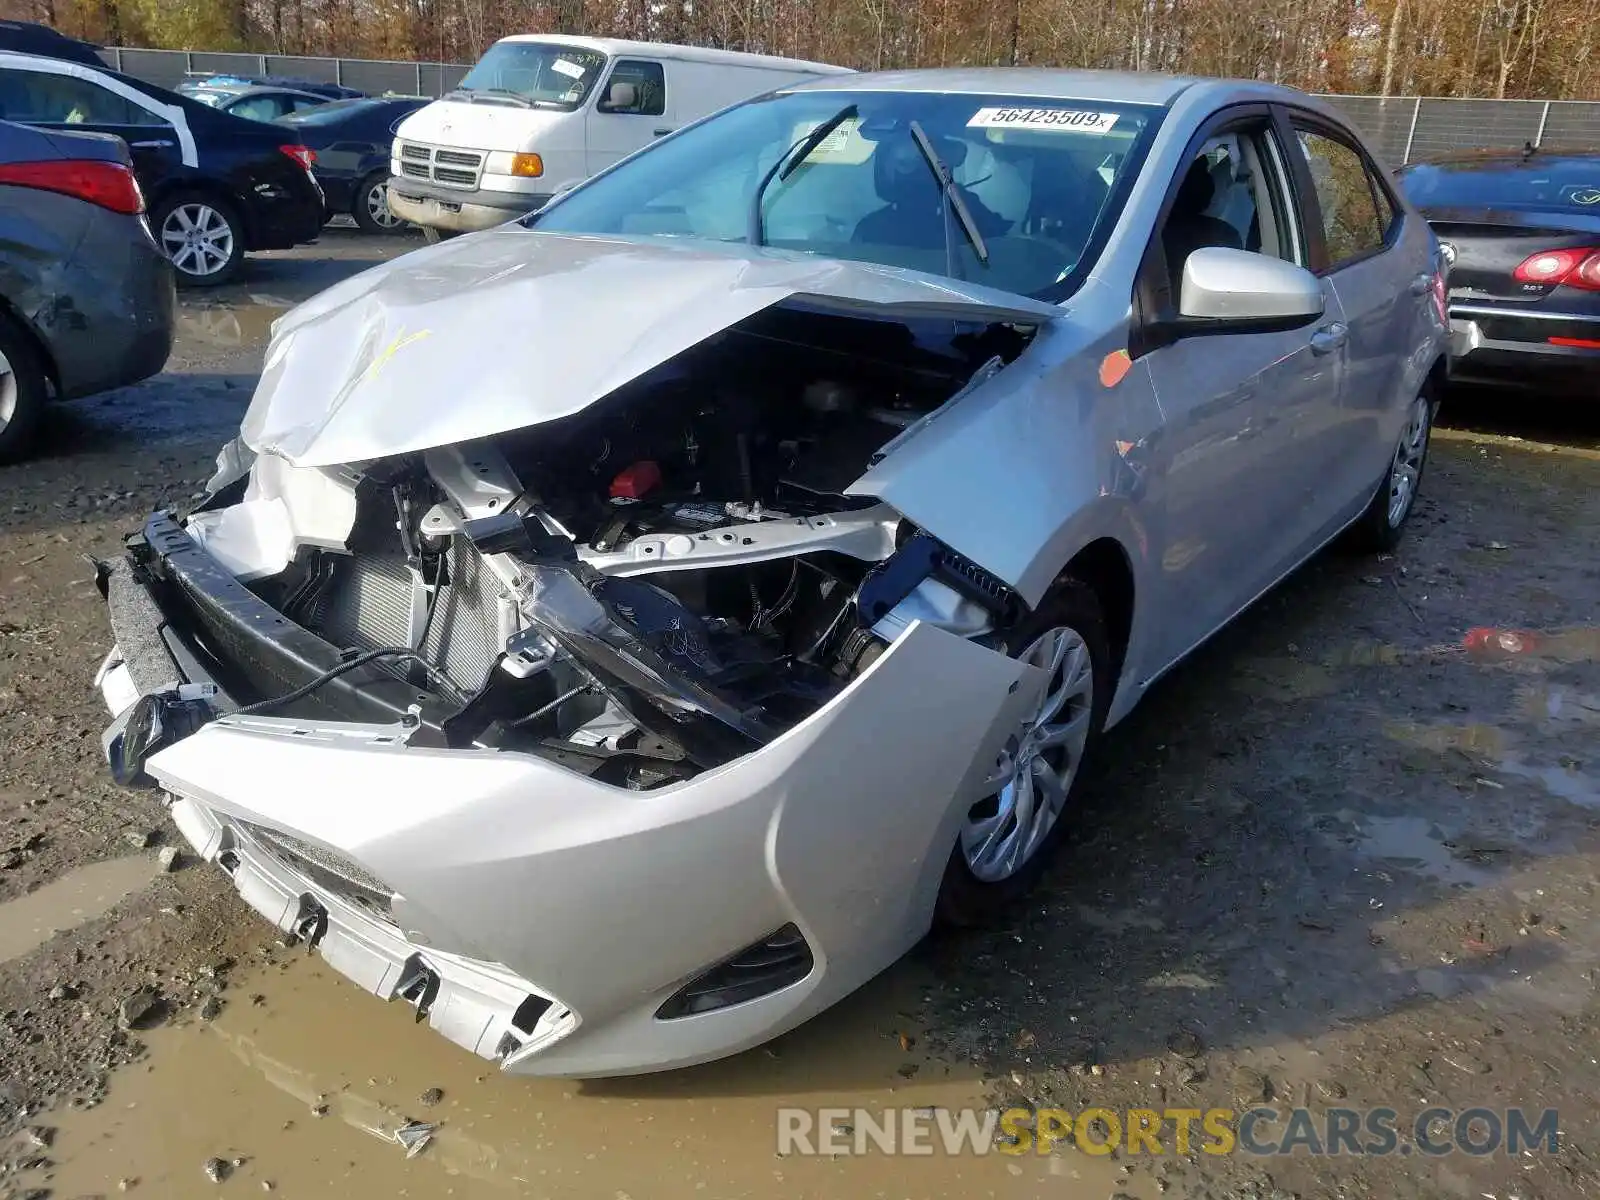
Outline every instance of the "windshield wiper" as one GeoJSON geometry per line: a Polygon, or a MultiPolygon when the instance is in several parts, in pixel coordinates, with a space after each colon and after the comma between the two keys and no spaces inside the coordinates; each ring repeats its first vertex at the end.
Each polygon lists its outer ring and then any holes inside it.
{"type": "Polygon", "coordinates": [[[980,263],[987,265],[989,260],[987,248],[974,220],[959,192],[949,168],[940,157],[919,122],[913,119],[909,124],[910,132],[934,174],[948,206],[945,217],[947,273],[951,278],[957,278],[954,245],[950,238],[949,211],[954,212],[969,240],[980,263]]]}
{"type": "Polygon", "coordinates": [[[505,88],[459,87],[446,94],[446,98],[462,97],[471,103],[476,103],[479,97],[492,97],[498,100],[506,100],[522,107],[535,108],[535,102],[521,93],[505,88]]]}
{"type": "Polygon", "coordinates": [[[750,245],[764,245],[762,202],[766,189],[774,179],[786,180],[817,148],[831,134],[846,120],[857,115],[857,105],[851,102],[805,136],[794,143],[778,159],[759,182],[753,197],[749,217],[747,241],[750,245]]]}

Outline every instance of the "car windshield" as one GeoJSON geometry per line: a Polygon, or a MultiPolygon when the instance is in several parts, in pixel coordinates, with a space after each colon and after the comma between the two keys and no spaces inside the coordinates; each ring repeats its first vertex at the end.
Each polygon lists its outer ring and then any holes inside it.
{"type": "Polygon", "coordinates": [[[1600,158],[1547,158],[1536,155],[1529,160],[1513,159],[1465,164],[1421,164],[1405,169],[1398,179],[1408,198],[1420,208],[1570,208],[1600,214],[1600,158]]]}
{"type": "Polygon", "coordinates": [[[750,100],[651,148],[548,205],[526,223],[542,231],[745,242],[751,236],[753,197],[771,166],[826,122],[838,124],[787,177],[773,176],[761,197],[762,243],[784,250],[881,264],[960,278],[1023,294],[1056,298],[1078,285],[1122,204],[1125,179],[1137,171],[1159,118],[1159,109],[1088,101],[923,93],[801,91],[750,100]],[[952,210],[948,223],[942,192],[917,135],[919,129],[952,175],[983,252],[952,210]]]}
{"type": "Polygon", "coordinates": [[[239,93],[208,89],[194,88],[182,93],[197,101],[210,107],[218,107],[235,97],[239,93]]]}
{"type": "Polygon", "coordinates": [[[474,98],[520,100],[541,107],[571,111],[579,107],[592,89],[606,62],[606,56],[601,52],[562,45],[522,41],[504,41],[494,44],[460,82],[456,90],[474,98]]]}

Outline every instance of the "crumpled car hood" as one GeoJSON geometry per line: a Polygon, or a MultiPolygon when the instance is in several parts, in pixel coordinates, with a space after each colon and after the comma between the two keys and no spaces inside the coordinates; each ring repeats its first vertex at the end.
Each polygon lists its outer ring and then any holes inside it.
{"type": "Polygon", "coordinates": [[[479,439],[574,414],[671,357],[766,307],[793,298],[813,307],[886,318],[931,317],[1038,324],[1061,316],[1060,308],[1010,293],[887,267],[735,246],[550,234],[505,227],[415,251],[335,286],[280,318],[240,435],[249,448],[305,467],[352,463],[479,439]]]}

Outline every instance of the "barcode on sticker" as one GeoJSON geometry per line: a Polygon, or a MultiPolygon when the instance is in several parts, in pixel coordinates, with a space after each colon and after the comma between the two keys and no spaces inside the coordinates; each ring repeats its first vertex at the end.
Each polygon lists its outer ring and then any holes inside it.
{"type": "Polygon", "coordinates": [[[1118,121],[1118,114],[1065,109],[1028,107],[986,107],[978,110],[968,122],[968,127],[997,128],[1017,128],[1097,133],[1108,133],[1118,121]]]}
{"type": "Polygon", "coordinates": [[[564,59],[555,59],[551,64],[551,69],[570,78],[577,79],[582,77],[584,73],[583,67],[564,59]]]}

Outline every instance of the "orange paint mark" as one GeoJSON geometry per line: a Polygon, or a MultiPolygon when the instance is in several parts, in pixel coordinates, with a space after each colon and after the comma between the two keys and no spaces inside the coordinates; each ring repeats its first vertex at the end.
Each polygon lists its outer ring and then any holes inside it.
{"type": "Polygon", "coordinates": [[[1131,369],[1131,359],[1127,350],[1118,350],[1107,355],[1100,365],[1099,372],[1099,380],[1104,388],[1113,388],[1122,380],[1131,369]]]}

